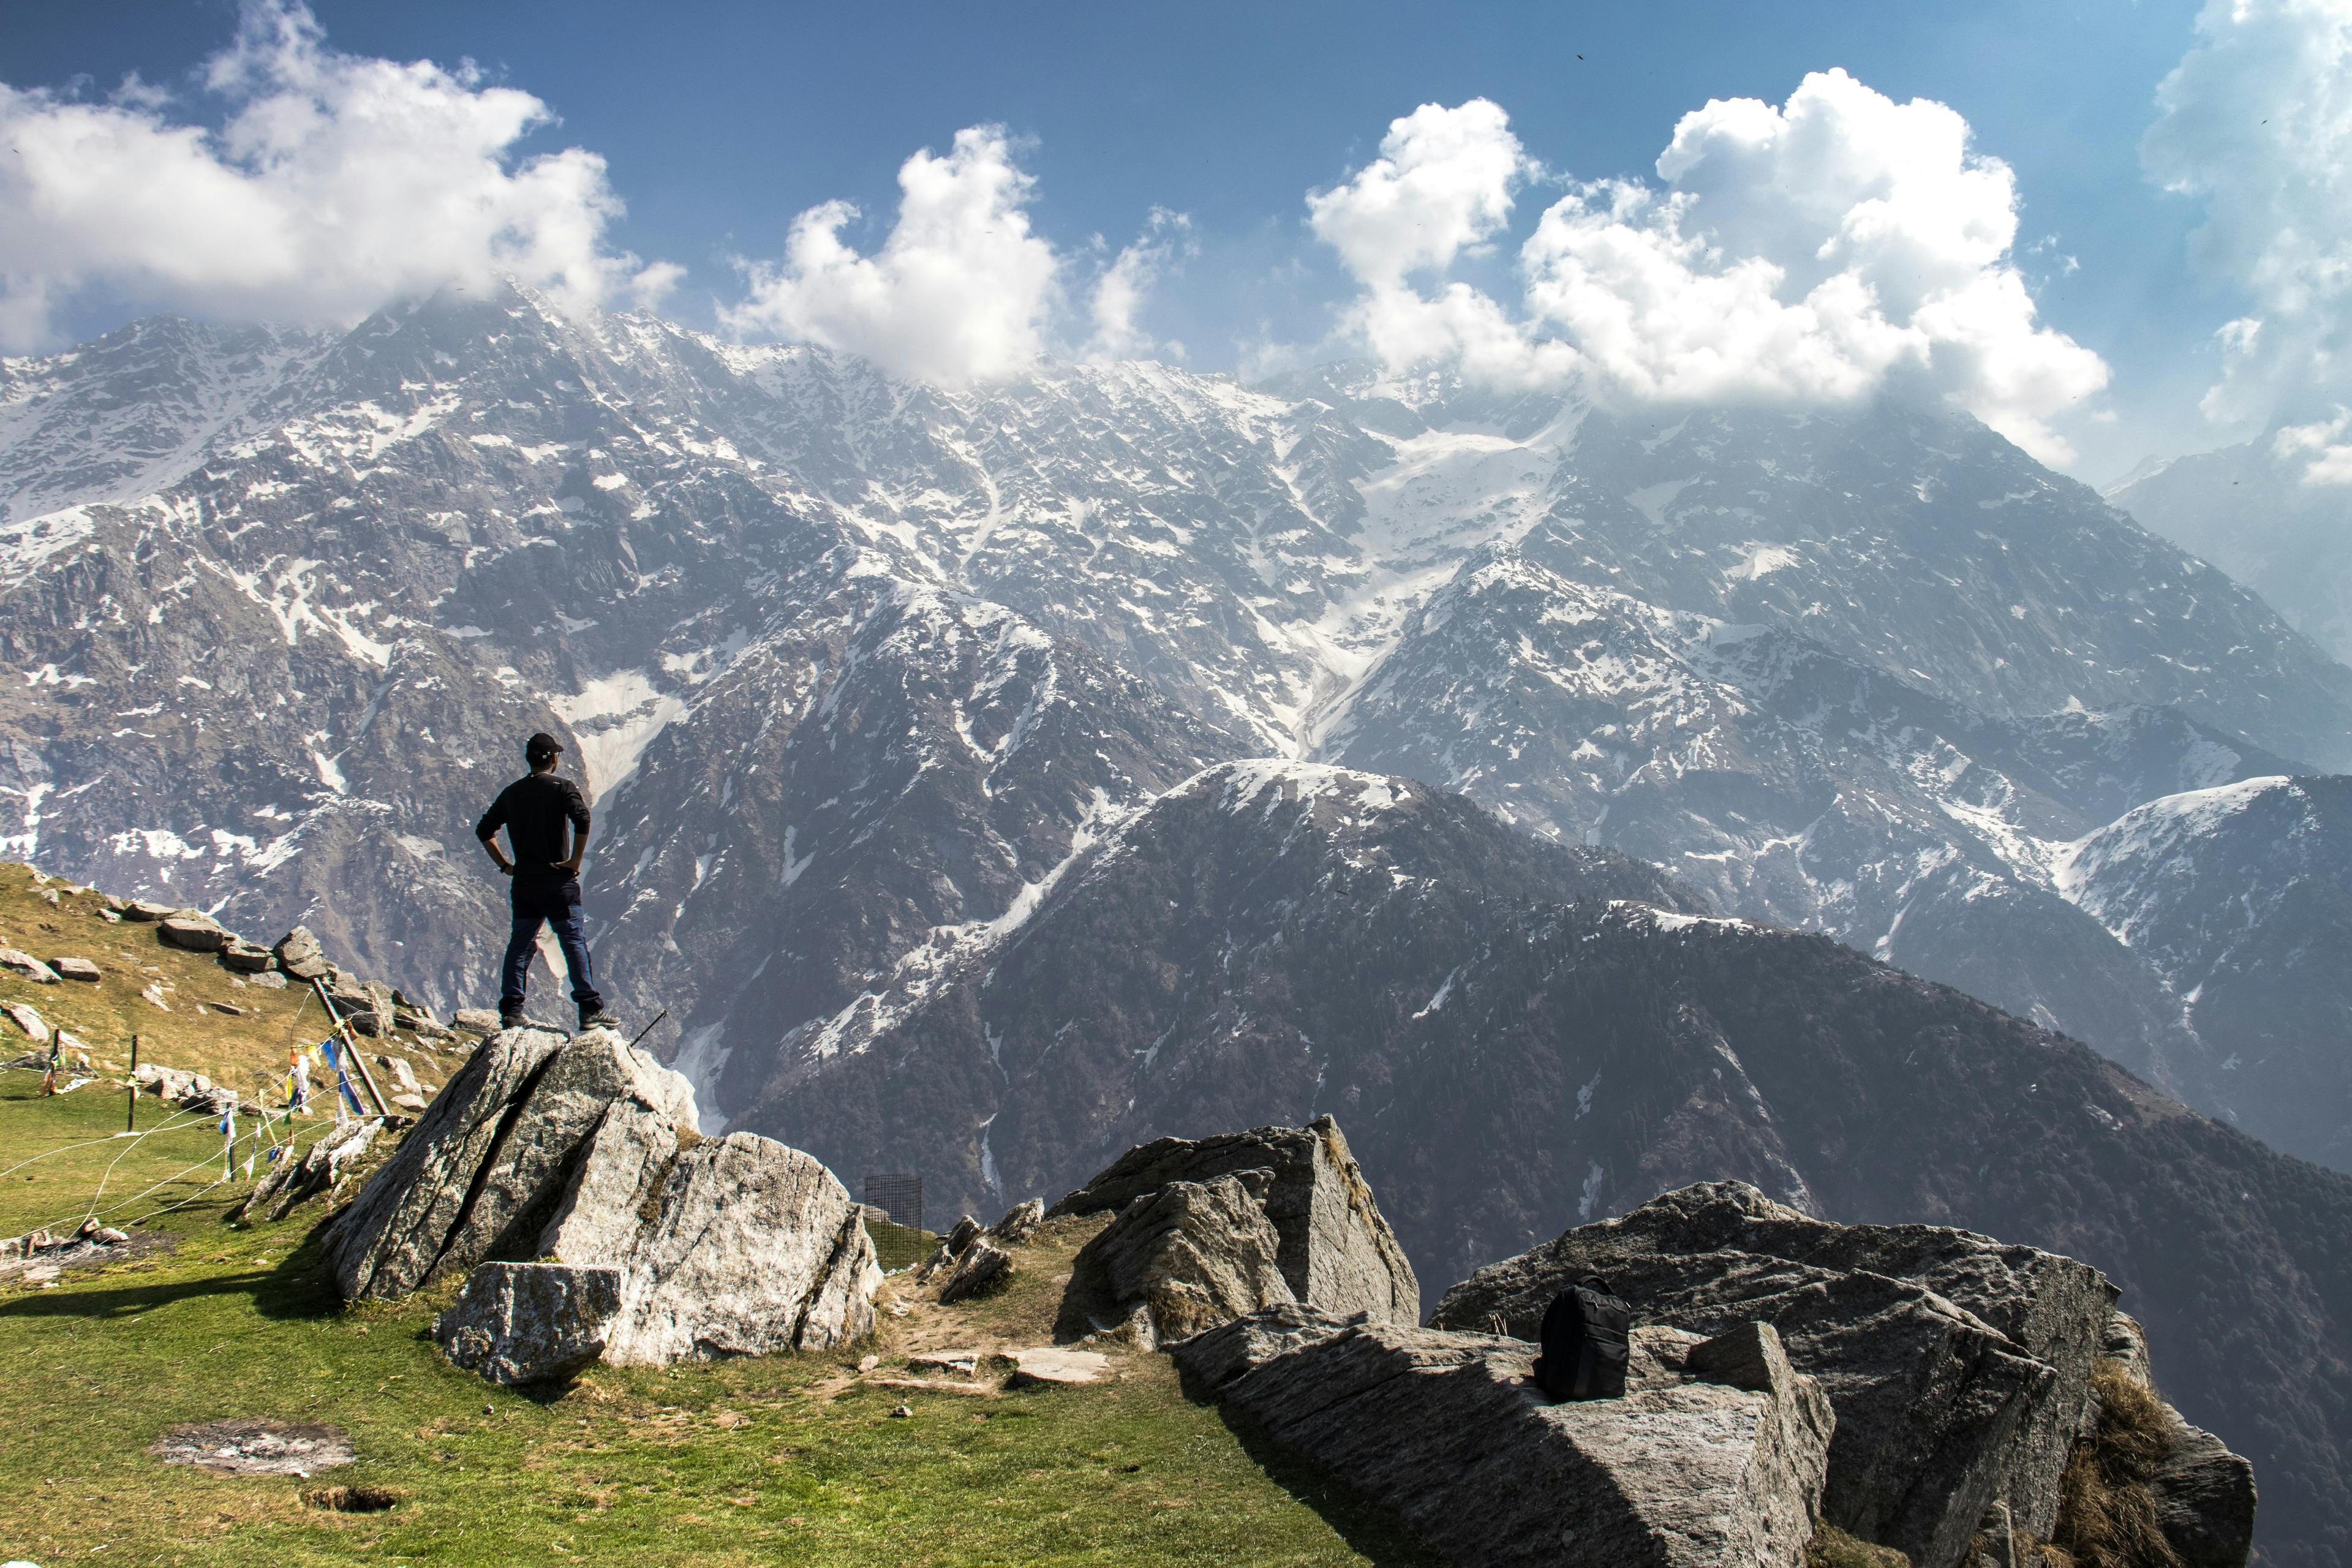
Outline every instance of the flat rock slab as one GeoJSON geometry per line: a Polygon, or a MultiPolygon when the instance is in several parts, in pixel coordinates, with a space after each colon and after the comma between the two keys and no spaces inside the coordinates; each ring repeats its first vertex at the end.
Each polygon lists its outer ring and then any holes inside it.
{"type": "Polygon", "coordinates": [[[309,1476],[320,1470],[352,1463],[355,1456],[350,1436],[339,1427],[322,1423],[295,1425],[265,1417],[213,1421],[173,1428],[149,1449],[167,1463],[189,1465],[223,1474],[309,1476]]]}
{"type": "Polygon", "coordinates": [[[102,978],[102,971],[97,963],[84,957],[73,956],[60,956],[52,960],[50,966],[58,975],[64,979],[86,983],[97,983],[102,978]]]}
{"type": "Polygon", "coordinates": [[[494,1262],[477,1267],[451,1307],[434,1320],[432,1333],[452,1363],[476,1372],[491,1382],[517,1385],[547,1383],[567,1378],[600,1359],[621,1308],[622,1277],[617,1268],[494,1262]]]}
{"type": "Polygon", "coordinates": [[[209,917],[189,911],[178,911],[163,919],[158,924],[159,937],[167,944],[191,952],[217,952],[232,940],[230,934],[209,917]]]}
{"type": "Polygon", "coordinates": [[[1532,1382],[1535,1345],[1506,1338],[1338,1320],[1295,1305],[1269,1309],[1184,1342],[1172,1354],[1188,1379],[1282,1446],[1314,1460],[1368,1500],[1391,1510],[1459,1568],[1796,1568],[1815,1529],[1834,1416],[1817,1384],[1793,1372],[1769,1326],[1750,1324],[1712,1341],[1675,1331],[1638,1327],[1623,1397],[1553,1405],[1532,1382]]]}
{"type": "Polygon", "coordinates": [[[1011,1352],[1016,1368],[1009,1380],[1013,1386],[1042,1384],[1085,1384],[1106,1381],[1113,1374],[1111,1359],[1104,1353],[1055,1347],[1035,1347],[1011,1352]]]}
{"type": "Polygon", "coordinates": [[[999,1352],[973,1350],[943,1350],[915,1354],[908,1357],[907,1364],[909,1371],[920,1373],[945,1373],[969,1378],[976,1376],[982,1362],[994,1356],[999,1352]]]}

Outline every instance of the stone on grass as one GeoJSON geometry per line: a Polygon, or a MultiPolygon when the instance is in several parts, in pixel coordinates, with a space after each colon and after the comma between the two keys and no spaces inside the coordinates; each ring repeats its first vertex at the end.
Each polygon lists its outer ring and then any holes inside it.
{"type": "Polygon", "coordinates": [[[10,947],[0,947],[0,968],[43,984],[56,984],[60,976],[50,966],[33,955],[10,947]]]}
{"type": "Polygon", "coordinates": [[[1552,1404],[1531,1380],[1535,1345],[1513,1339],[1345,1320],[1288,1303],[1222,1325],[1176,1347],[1175,1361],[1192,1386],[1402,1521],[1460,1568],[1548,1563],[1595,1568],[1797,1568],[1815,1529],[1834,1416],[1817,1383],[1794,1372],[1769,1325],[1739,1324],[1727,1344],[1675,1330],[1637,1326],[1622,1397],[1552,1404]]]}
{"type": "Polygon", "coordinates": [[[475,1371],[492,1383],[530,1385],[566,1378],[600,1359],[621,1305],[621,1273],[618,1268],[541,1263],[489,1262],[471,1272],[452,1306],[434,1319],[432,1333],[452,1363],[475,1371]]]}
{"type": "Polygon", "coordinates": [[[121,912],[130,921],[151,923],[157,922],[180,911],[178,906],[164,904],[145,900],[132,900],[121,912]]]}
{"type": "Polygon", "coordinates": [[[989,1228],[987,1235],[990,1239],[1003,1247],[1017,1246],[1028,1240],[1043,1224],[1044,1205],[1042,1199],[1034,1197],[1015,1205],[989,1228]]]}
{"type": "Polygon", "coordinates": [[[1015,1368],[1009,1380],[1012,1386],[1051,1384],[1085,1384],[1104,1381],[1110,1373],[1110,1357],[1099,1352],[1057,1347],[1035,1347],[1011,1352],[1015,1368]]]}
{"type": "Polygon", "coordinates": [[[411,1064],[404,1058],[380,1054],[374,1059],[384,1070],[396,1092],[412,1094],[419,1092],[421,1087],[411,1064]]]}
{"type": "Polygon", "coordinates": [[[55,973],[63,979],[87,983],[97,983],[102,978],[102,973],[99,965],[87,958],[76,956],[61,956],[51,960],[50,966],[55,973]]]}
{"type": "Polygon", "coordinates": [[[218,956],[222,965],[235,973],[254,974],[268,971],[277,961],[269,949],[240,938],[232,938],[219,949],[218,956]]]}
{"type": "Polygon", "coordinates": [[[943,1305],[991,1292],[1011,1278],[1014,1266],[1010,1255],[985,1239],[975,1239],[958,1259],[954,1269],[940,1289],[940,1300],[943,1305]]]}
{"type": "Polygon", "coordinates": [[[231,939],[230,934],[209,916],[194,910],[181,910],[164,917],[158,924],[159,938],[165,944],[191,952],[219,952],[231,939]]]}
{"type": "Polygon", "coordinates": [[[12,1002],[0,1005],[0,1014],[4,1014],[26,1035],[39,1044],[47,1045],[52,1037],[51,1029],[36,1009],[26,1004],[12,1002]]]}
{"type": "Polygon", "coordinates": [[[1220,1175],[1255,1169],[1273,1173],[1262,1206],[1279,1240],[1277,1264],[1294,1299],[1341,1317],[1360,1311],[1376,1322],[1418,1323],[1420,1289],[1410,1262],[1380,1210],[1336,1122],[1327,1115],[1302,1128],[1268,1127],[1194,1141],[1167,1138],[1132,1149],[1082,1188],[1066,1196],[1048,1212],[1053,1217],[1123,1211],[1138,1198],[1175,1182],[1206,1183],[1220,1175]]]}
{"type": "Polygon", "coordinates": [[[400,1298],[437,1278],[491,1261],[543,1258],[621,1271],[621,1302],[604,1352],[611,1363],[660,1363],[828,1347],[866,1333],[881,1274],[847,1190],[814,1157],[746,1131],[710,1141],[698,1134],[690,1084],[610,1031],[592,1030],[568,1041],[551,1031],[520,1027],[495,1035],[455,1074],[384,1167],[322,1234],[326,1260],[345,1300],[400,1298]]]}
{"type": "Polygon", "coordinates": [[[1270,1170],[1256,1169],[1220,1175],[1204,1182],[1173,1181],[1136,1198],[1078,1252],[1055,1328],[1057,1339],[1073,1340],[1127,1325],[1144,1350],[1171,1342],[1268,1307],[1296,1300],[1278,1264],[1280,1238],[1263,1205],[1276,1177],[1270,1170]]]}
{"type": "Polygon", "coordinates": [[[286,973],[302,981],[326,979],[332,972],[332,966],[328,963],[317,938],[305,927],[298,925],[274,944],[272,951],[278,965],[286,973]]]}
{"type": "Polygon", "coordinates": [[[1957,1229],[1923,1226],[1837,1226],[1780,1205],[1742,1183],[1695,1184],[1481,1270],[1447,1292],[1430,1321],[1441,1329],[1503,1331],[1534,1340],[1545,1308],[1570,1281],[1596,1271],[1638,1308],[1641,1320],[1714,1335],[1751,1319],[1774,1323],[1797,1369],[1819,1379],[1838,1416],[1822,1508],[1825,1519],[1859,1538],[1904,1552],[1918,1568],[1954,1568],[1969,1557],[1971,1538],[1994,1500],[2005,1500],[2019,1530],[2047,1540],[2056,1519],[2060,1475],[2091,1415],[2089,1373],[2107,1337],[2116,1289],[2095,1268],[2073,1259],[1957,1229]]]}

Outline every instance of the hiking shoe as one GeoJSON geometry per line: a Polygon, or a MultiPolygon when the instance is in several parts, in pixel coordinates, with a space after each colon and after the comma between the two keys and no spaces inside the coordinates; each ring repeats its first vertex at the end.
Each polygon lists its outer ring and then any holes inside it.
{"type": "Polygon", "coordinates": [[[508,1010],[501,1009],[499,1016],[499,1026],[502,1031],[527,1026],[529,1021],[521,1009],[508,1010]]]}
{"type": "Polygon", "coordinates": [[[579,1033],[584,1033],[593,1029],[606,1029],[617,1033],[622,1032],[623,1026],[619,1019],[600,1007],[583,1015],[579,1023],[579,1033]]]}

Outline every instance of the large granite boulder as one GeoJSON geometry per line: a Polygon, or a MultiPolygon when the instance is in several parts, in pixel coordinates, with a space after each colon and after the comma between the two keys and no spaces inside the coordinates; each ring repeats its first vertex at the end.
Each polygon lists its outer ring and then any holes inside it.
{"type": "Polygon", "coordinates": [[[1367,1500],[1388,1509],[1460,1568],[1552,1564],[1595,1568],[1795,1568],[1814,1532],[1834,1418],[1815,1381],[1795,1373],[1770,1327],[1747,1322],[1715,1339],[1658,1327],[1636,1329],[1623,1397],[1552,1404],[1531,1380],[1535,1346],[1515,1339],[1336,1319],[1293,1303],[1268,1309],[1188,1339],[1172,1352],[1189,1383],[1283,1447],[1313,1459],[1367,1500]]]}
{"type": "Polygon", "coordinates": [[[1066,1341],[1123,1324],[1144,1349],[1180,1340],[1267,1307],[1297,1300],[1279,1267],[1280,1237],[1265,1207],[1275,1173],[1256,1168],[1215,1177],[1204,1182],[1173,1181],[1137,1197],[1078,1252],[1057,1320],[1056,1337],[1066,1341]]]}
{"type": "Polygon", "coordinates": [[[1302,1128],[1267,1127],[1198,1140],[1165,1138],[1131,1149],[1082,1188],[1055,1204],[1049,1217],[1123,1212],[1139,1199],[1178,1181],[1202,1184],[1221,1176],[1255,1169],[1272,1173],[1261,1206],[1278,1237],[1277,1266],[1294,1299],[1336,1316],[1364,1312],[1371,1322],[1418,1323],[1420,1289],[1409,1260],[1381,1212],[1336,1122],[1327,1115],[1302,1128]]]}
{"type": "Polygon", "coordinates": [[[535,1263],[491,1263],[474,1269],[451,1307],[434,1319],[432,1334],[452,1363],[502,1384],[533,1384],[564,1379],[596,1362],[604,1352],[609,1332],[621,1307],[622,1274],[616,1268],[535,1263]]]}
{"type": "Polygon", "coordinates": [[[1918,1568],[1956,1568],[1994,1500],[2005,1499],[2018,1529],[2046,1540],[2055,1525],[2065,1460],[2091,1418],[2090,1373],[2105,1342],[2116,1289],[2095,1268],[2073,1259],[1943,1226],[1836,1226],[1777,1204],[1742,1183],[1695,1184],[1481,1270],[1446,1293],[1431,1321],[1441,1328],[1495,1330],[1533,1339],[1547,1304],[1570,1280],[1598,1271],[1633,1305],[1639,1320],[1713,1335],[1752,1318],[1775,1324],[1797,1368],[1819,1379],[1839,1417],[1823,1503],[1824,1517],[1857,1537],[1904,1551],[1918,1568]]]}
{"type": "Polygon", "coordinates": [[[570,1039],[548,1031],[519,1027],[492,1037],[455,1074],[394,1156],[324,1233],[327,1259],[344,1299],[394,1298],[488,1261],[541,1259],[620,1270],[620,1306],[603,1353],[609,1362],[663,1362],[828,1346],[868,1332],[880,1274],[858,1210],[839,1181],[810,1155],[747,1132],[711,1142],[699,1135],[689,1083],[606,1030],[570,1039]]]}

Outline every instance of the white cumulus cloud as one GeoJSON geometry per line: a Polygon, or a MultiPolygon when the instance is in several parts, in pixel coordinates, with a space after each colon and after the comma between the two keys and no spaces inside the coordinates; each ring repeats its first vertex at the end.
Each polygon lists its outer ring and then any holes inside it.
{"type": "Polygon", "coordinates": [[[877,252],[862,256],[842,238],[842,230],[860,215],[850,202],[832,201],[801,213],[792,225],[782,263],[750,266],[748,298],[720,315],[738,332],[766,332],[857,354],[897,374],[951,384],[1013,374],[1039,357],[1060,296],[1061,260],[1049,242],[1033,231],[1024,209],[1034,181],[1014,163],[1008,136],[1000,126],[961,130],[947,156],[919,150],[899,170],[900,203],[894,226],[877,252]]]}
{"type": "MultiPolygon", "coordinates": [[[[2203,272],[2243,289],[2252,308],[2219,331],[2224,374],[2202,401],[2207,416],[2223,425],[2267,419],[2283,408],[2307,406],[2352,383],[2352,342],[2346,334],[2352,306],[2352,5],[2343,0],[2210,0],[2196,22],[2198,41],[2158,89],[2158,115],[2141,142],[2144,166],[2168,189],[2204,199],[2206,220],[2191,239],[2191,259],[2203,272]]],[[[2290,441],[2279,448],[2282,457],[2307,448],[2290,441]]]]}
{"type": "Polygon", "coordinates": [[[0,344],[21,349],[53,342],[58,311],[79,289],[100,285],[143,302],[216,316],[328,322],[353,319],[394,299],[512,276],[580,307],[625,294],[648,304],[680,275],[670,264],[646,266],[607,246],[606,230],[622,211],[599,156],[580,148],[520,157],[515,144],[554,117],[532,94],[484,82],[475,69],[354,57],[332,50],[308,9],[281,0],[251,0],[233,43],[206,64],[202,89],[228,110],[217,132],[173,117],[171,95],[134,80],[107,101],[0,85],[0,344]]]}
{"type": "Polygon", "coordinates": [[[1197,252],[1189,215],[1154,206],[1143,235],[1121,250],[1097,278],[1088,301],[1093,331],[1082,356],[1097,362],[1143,357],[1162,351],[1181,359],[1182,345],[1160,342],[1140,326],[1139,318],[1152,288],[1164,275],[1197,252]]]}
{"type": "Polygon", "coordinates": [[[1512,307],[1444,273],[1458,255],[1502,232],[1514,195],[1536,173],[1496,106],[1479,100],[1452,110],[1429,105],[1392,123],[1380,160],[1335,190],[1309,196],[1310,219],[1362,287],[1347,321],[1391,367],[1452,362],[1471,377],[1507,385],[1579,379],[1598,397],[1648,402],[1853,402],[1896,381],[1948,398],[2047,459],[2072,455],[2048,421],[2103,388],[2109,374],[2095,353],[2037,322],[2035,305],[2013,260],[2017,195],[2009,166],[1972,151],[1965,120],[1927,100],[1897,104],[1840,70],[1809,75],[1782,107],[1753,100],[1716,100],[1683,118],[1655,168],[1661,185],[1629,180],[1576,184],[1545,212],[1517,254],[1521,297],[1512,307]]]}

